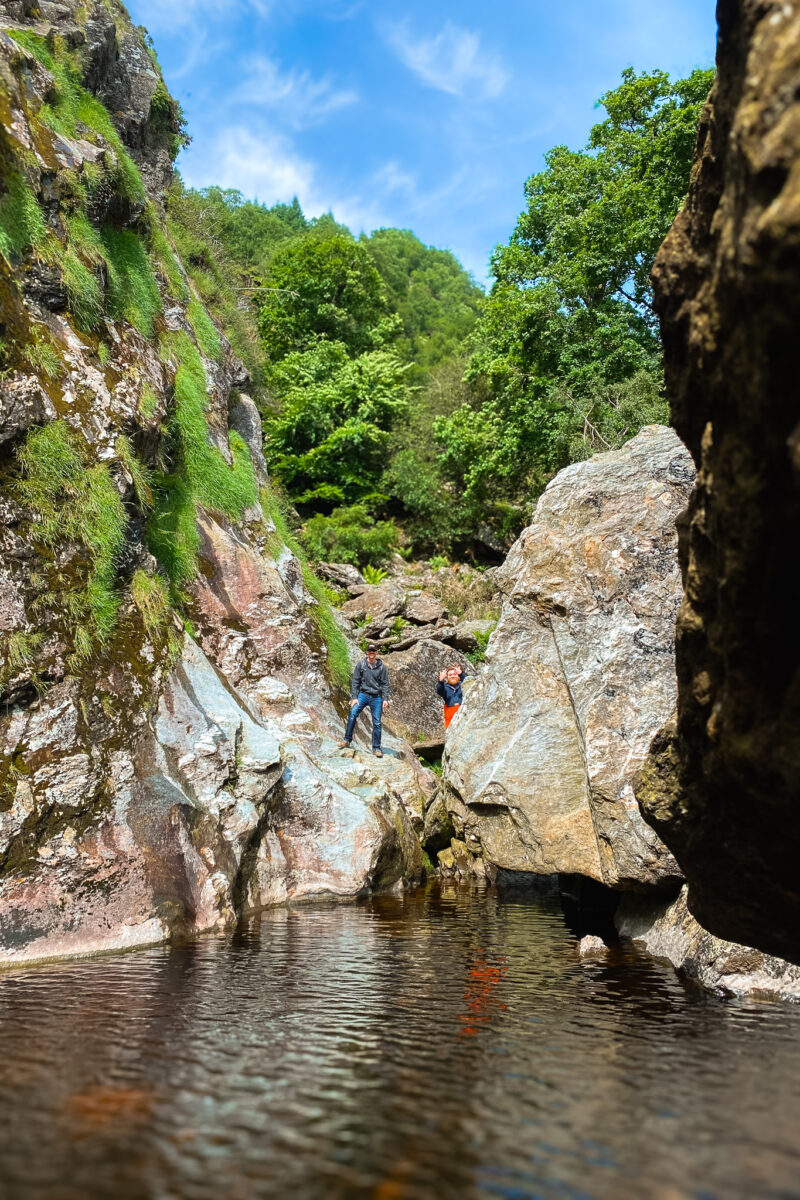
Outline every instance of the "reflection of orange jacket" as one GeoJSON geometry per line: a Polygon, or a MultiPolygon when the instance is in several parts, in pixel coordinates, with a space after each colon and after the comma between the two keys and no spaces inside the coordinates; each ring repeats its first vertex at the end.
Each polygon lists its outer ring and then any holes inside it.
{"type": "Polygon", "coordinates": [[[450,706],[445,705],[444,710],[444,720],[445,728],[448,728],[453,718],[461,706],[457,704],[450,706]]]}

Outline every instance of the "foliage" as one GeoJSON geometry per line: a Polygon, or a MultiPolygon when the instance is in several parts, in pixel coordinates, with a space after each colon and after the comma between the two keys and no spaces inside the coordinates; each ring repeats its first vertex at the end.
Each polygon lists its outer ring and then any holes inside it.
{"type": "Polygon", "coordinates": [[[34,518],[33,538],[49,548],[67,542],[75,542],[83,548],[89,560],[88,571],[79,571],[80,586],[72,590],[65,608],[71,619],[75,650],[73,665],[88,656],[94,644],[106,641],[114,628],[119,601],[115,588],[116,566],[124,541],[127,518],[124,507],[106,465],[87,466],[78,441],[62,420],[29,432],[17,455],[22,472],[16,489],[20,501],[31,510],[34,518]]]}
{"type": "Polygon", "coordinates": [[[153,338],[155,317],[161,312],[161,296],[144,245],[138,234],[130,230],[118,231],[106,226],[102,234],[108,268],[107,311],[114,320],[126,319],[148,340],[153,338]]]}
{"type": "Polygon", "coordinates": [[[31,632],[16,630],[0,636],[0,689],[19,672],[32,670],[35,666],[37,652],[45,636],[39,632],[31,632]]]}
{"type": "Polygon", "coordinates": [[[473,664],[478,665],[484,661],[487,648],[493,629],[488,631],[474,630],[474,636],[479,645],[475,651],[467,651],[465,655],[473,664]]]}
{"type": "Polygon", "coordinates": [[[467,379],[484,379],[491,394],[436,420],[434,430],[444,449],[440,462],[445,478],[463,489],[465,501],[485,508],[494,501],[535,495],[559,467],[604,445],[615,446],[653,418],[664,419],[659,343],[652,313],[649,279],[653,258],[686,194],[699,111],[711,84],[712,72],[699,70],[673,83],[663,71],[637,76],[629,68],[618,87],[601,98],[608,118],[594,127],[584,152],[557,147],[546,156],[547,168],[526,182],[527,205],[507,246],[498,247],[493,258],[494,283],[476,339],[467,379]]]}
{"type": "Polygon", "coordinates": [[[3,181],[4,190],[0,195],[0,252],[7,260],[13,255],[20,255],[25,251],[40,244],[45,238],[46,228],[41,209],[32,190],[19,172],[10,172],[3,181]]]}
{"type": "Polygon", "coordinates": [[[228,464],[210,439],[205,413],[207,405],[207,382],[204,367],[196,346],[184,332],[169,335],[162,341],[162,355],[175,366],[175,404],[170,431],[173,439],[173,471],[155,478],[156,503],[149,525],[150,548],[164,567],[173,585],[177,587],[195,574],[199,542],[195,524],[195,505],[236,518],[257,502],[258,493],[248,447],[236,432],[228,436],[233,465],[228,464]]]}
{"type": "MultiPolygon", "coordinates": [[[[260,342],[254,312],[243,301],[243,276],[232,256],[219,219],[219,209],[225,206],[209,201],[205,193],[185,189],[178,176],[167,194],[167,230],[189,275],[200,300],[219,326],[224,329],[235,353],[242,359],[254,382],[254,394],[257,400],[262,400],[265,375],[266,355],[260,342]]],[[[168,266],[163,247],[153,249],[159,260],[168,266]]],[[[172,269],[170,286],[178,287],[178,278],[172,269]]],[[[181,278],[183,289],[183,300],[189,295],[181,278]]]]}
{"type": "Polygon", "coordinates": [[[360,240],[369,251],[386,287],[389,309],[400,317],[401,328],[392,346],[400,356],[414,367],[412,377],[415,383],[422,383],[430,369],[461,354],[464,341],[473,329],[482,307],[484,293],[451,252],[424,245],[410,230],[383,228],[360,240]]]}
{"type": "Polygon", "coordinates": [[[392,352],[375,349],[351,359],[342,343],[322,340],[306,351],[293,351],[272,369],[271,378],[282,397],[282,412],[269,424],[268,443],[276,473],[294,503],[309,504],[329,502],[352,504],[375,496],[385,467],[390,429],[407,407],[406,368],[392,352]]]}
{"type": "Polygon", "coordinates": [[[189,292],[180,265],[173,249],[153,208],[149,205],[147,211],[150,233],[150,253],[157,269],[165,283],[170,294],[180,301],[185,302],[189,300],[189,292]]]}
{"type": "Polygon", "coordinates": [[[152,486],[152,471],[138,458],[128,437],[120,434],[116,439],[115,448],[119,460],[131,478],[139,506],[143,509],[152,508],[154,498],[152,486]]]}
{"type": "Polygon", "coordinates": [[[388,573],[385,569],[368,564],[364,565],[362,573],[367,584],[374,585],[379,585],[388,573]]]}
{"type": "Polygon", "coordinates": [[[341,344],[349,354],[357,355],[378,346],[385,338],[385,327],[380,323],[388,312],[386,295],[380,275],[368,250],[347,234],[335,234],[327,237],[313,236],[290,241],[277,249],[269,266],[265,281],[269,290],[265,290],[259,314],[259,328],[270,359],[275,362],[293,352],[310,349],[320,337],[341,344]]]}
{"type": "Polygon", "coordinates": [[[302,540],[312,560],[339,562],[363,566],[369,563],[379,563],[389,558],[398,540],[399,532],[392,520],[375,521],[364,504],[336,508],[329,517],[318,513],[307,520],[302,529],[302,540]]]}

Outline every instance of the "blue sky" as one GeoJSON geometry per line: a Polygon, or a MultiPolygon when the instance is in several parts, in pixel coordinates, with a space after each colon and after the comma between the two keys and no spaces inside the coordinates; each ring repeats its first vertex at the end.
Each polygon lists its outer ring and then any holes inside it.
{"type": "Polygon", "coordinates": [[[714,0],[459,0],[395,0],[129,0],[131,16],[151,30],[168,85],[184,106],[194,141],[177,164],[188,184],[198,187],[216,183],[269,203],[297,196],[309,216],[330,210],[356,232],[389,225],[413,229],[424,242],[452,249],[480,281],[485,279],[492,246],[508,238],[523,203],[523,181],[542,166],[542,153],[557,143],[579,148],[596,118],[595,99],[617,83],[623,66],[683,73],[713,63],[715,39],[714,0]]]}

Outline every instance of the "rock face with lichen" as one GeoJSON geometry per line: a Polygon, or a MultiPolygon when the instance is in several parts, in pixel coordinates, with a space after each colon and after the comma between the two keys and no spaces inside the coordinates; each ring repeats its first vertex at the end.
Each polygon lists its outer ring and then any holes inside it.
{"type": "Polygon", "coordinates": [[[341,686],[352,652],[325,601],[324,591],[291,547],[268,487],[257,408],[246,394],[248,374],[205,310],[163,221],[163,200],[182,126],[151,52],[117,0],[28,4],[9,0],[0,12],[0,963],[134,946],[235,921],[242,911],[281,900],[328,894],[349,895],[422,877],[422,853],[417,839],[430,779],[403,741],[388,737],[384,760],[341,755],[335,745],[347,705],[341,686]]]}
{"type": "Polygon", "coordinates": [[[679,538],[685,596],[677,624],[678,717],[657,738],[637,793],[645,816],[673,850],[689,882],[689,908],[713,933],[800,961],[800,821],[797,808],[800,789],[800,585],[794,557],[800,531],[800,413],[797,400],[796,335],[800,303],[800,99],[800,9],[781,0],[719,0],[718,78],[702,118],[689,196],[655,262],[655,294],[662,327],[668,390],[674,424],[698,462],[698,479],[679,538]]]}
{"type": "Polygon", "coordinates": [[[507,870],[585,875],[617,889],[659,885],[680,875],[673,858],[639,815],[631,786],[652,738],[671,711],[675,700],[673,629],[680,598],[675,522],[686,503],[695,474],[690,456],[673,431],[656,425],[643,430],[622,448],[566,468],[548,486],[529,525],[494,578],[503,595],[502,615],[489,643],[485,664],[478,680],[466,683],[464,705],[447,732],[444,766],[447,802],[457,829],[471,847],[479,842],[487,863],[507,870]]]}

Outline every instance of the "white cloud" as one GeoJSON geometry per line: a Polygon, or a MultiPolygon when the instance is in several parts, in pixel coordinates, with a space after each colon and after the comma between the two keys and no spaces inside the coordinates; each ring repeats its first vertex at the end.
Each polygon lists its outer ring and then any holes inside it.
{"type": "Polygon", "coordinates": [[[254,132],[252,128],[236,125],[222,130],[211,147],[206,147],[196,154],[190,149],[181,165],[182,175],[191,186],[202,187],[215,183],[222,187],[239,189],[247,198],[256,197],[268,205],[278,202],[289,202],[297,195],[304,210],[319,212],[328,206],[320,206],[315,185],[314,165],[297,152],[288,139],[278,134],[264,131],[254,132]]]}
{"type": "Polygon", "coordinates": [[[416,194],[417,178],[405,170],[395,161],[390,161],[373,174],[372,179],[373,185],[385,194],[390,194],[394,192],[404,192],[411,196],[416,194]]]}
{"type": "Polygon", "coordinates": [[[232,98],[237,104],[248,104],[271,108],[279,107],[284,122],[298,129],[317,123],[332,113],[357,101],[359,97],[355,91],[337,89],[328,78],[314,79],[307,70],[283,72],[275,61],[264,55],[257,55],[245,63],[246,77],[232,98]]]}
{"type": "Polygon", "coordinates": [[[403,63],[428,85],[453,95],[476,99],[494,98],[501,93],[509,79],[509,75],[499,56],[481,49],[480,35],[454,25],[449,20],[437,35],[427,38],[413,36],[406,21],[388,28],[388,39],[403,63]]]}

